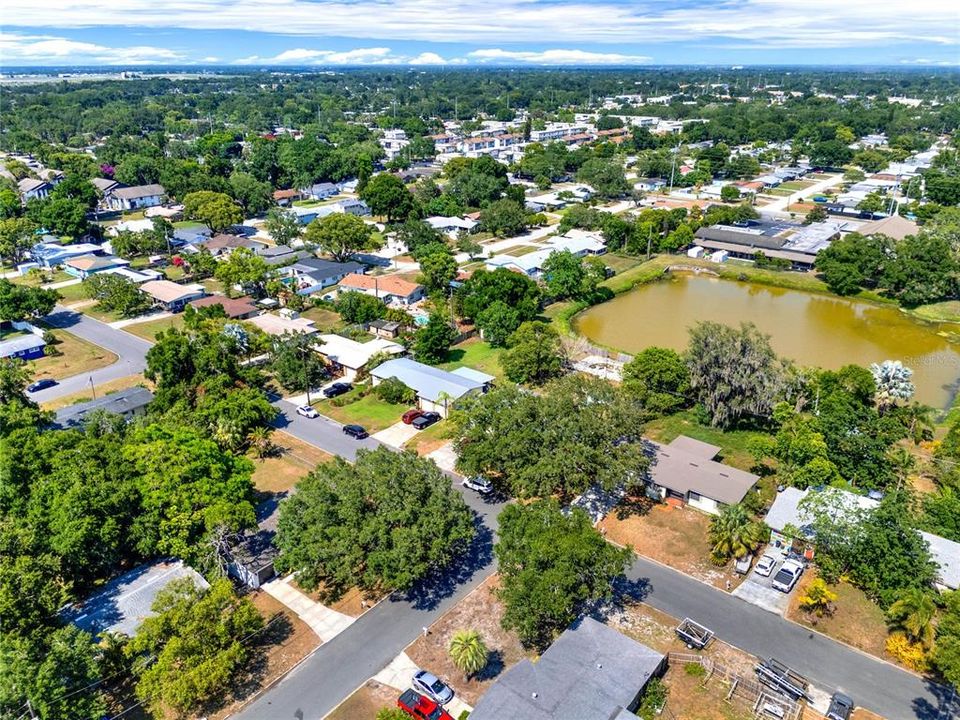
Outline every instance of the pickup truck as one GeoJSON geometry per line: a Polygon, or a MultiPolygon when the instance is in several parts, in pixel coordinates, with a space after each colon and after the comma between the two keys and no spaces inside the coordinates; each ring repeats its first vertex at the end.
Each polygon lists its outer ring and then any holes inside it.
{"type": "Polygon", "coordinates": [[[436,702],[409,688],[401,694],[397,701],[397,706],[408,715],[419,720],[453,720],[452,716],[447,712],[436,702]]]}

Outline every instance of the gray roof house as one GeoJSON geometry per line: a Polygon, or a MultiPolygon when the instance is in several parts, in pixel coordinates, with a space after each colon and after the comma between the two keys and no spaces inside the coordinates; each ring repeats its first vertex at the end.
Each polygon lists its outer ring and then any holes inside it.
{"type": "Polygon", "coordinates": [[[175,580],[189,577],[198,587],[205,588],[210,586],[202,576],[179,560],[163,560],[141,566],[109,582],[99,591],[85,600],[80,606],[71,607],[62,613],[65,620],[94,635],[106,631],[122,633],[130,636],[134,635],[144,620],[154,614],[151,608],[158,593],[175,580]]]}
{"type": "Polygon", "coordinates": [[[334,285],[351,273],[364,273],[366,268],[362,265],[353,261],[342,263],[316,258],[310,258],[293,263],[283,268],[279,272],[284,276],[292,279],[295,283],[296,291],[300,294],[307,295],[327,287],[334,285]]]}
{"type": "Polygon", "coordinates": [[[935,583],[940,590],[957,590],[960,586],[960,543],[923,531],[918,531],[922,538],[927,542],[929,551],[933,560],[938,566],[938,572],[935,583]]]}
{"type": "Polygon", "coordinates": [[[485,392],[496,378],[471,368],[462,367],[450,372],[426,365],[408,358],[399,358],[382,363],[370,373],[375,386],[386,379],[393,377],[398,379],[416,392],[420,409],[436,411],[445,416],[449,404],[473,392],[485,392]]]}
{"type": "Polygon", "coordinates": [[[127,419],[144,413],[147,405],[151,402],[154,396],[150,391],[142,387],[135,387],[118,391],[89,401],[68,406],[57,411],[53,428],[65,429],[81,427],[88,416],[92,413],[102,411],[119,415],[127,419]]]}
{"type": "Polygon", "coordinates": [[[470,716],[472,720],[614,720],[631,717],[648,682],[665,669],[666,660],[663,655],[588,616],[567,629],[535,663],[525,659],[508,670],[479,700],[470,716]]]}

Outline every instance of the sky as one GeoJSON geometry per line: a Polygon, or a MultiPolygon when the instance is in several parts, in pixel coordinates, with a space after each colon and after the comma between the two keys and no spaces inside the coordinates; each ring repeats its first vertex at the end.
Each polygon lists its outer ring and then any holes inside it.
{"type": "Polygon", "coordinates": [[[952,0],[614,0],[3,0],[0,16],[0,67],[94,65],[127,67],[154,65],[232,65],[240,67],[393,65],[448,66],[595,66],[724,64],[960,66],[960,2],[952,0]]]}

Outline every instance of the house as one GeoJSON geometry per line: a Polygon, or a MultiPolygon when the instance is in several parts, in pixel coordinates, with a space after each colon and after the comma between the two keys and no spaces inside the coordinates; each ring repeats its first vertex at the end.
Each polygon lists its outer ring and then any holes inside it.
{"type": "Polygon", "coordinates": [[[425,219],[426,223],[436,230],[453,237],[462,231],[465,232],[472,232],[478,224],[476,221],[464,218],[456,217],[432,216],[425,219]]]}
{"type": "Polygon", "coordinates": [[[275,190],[272,195],[274,201],[278,206],[285,207],[291,205],[293,201],[301,199],[302,195],[301,191],[294,189],[275,190]]]}
{"type": "Polygon", "coordinates": [[[42,337],[29,333],[22,335],[20,335],[4,340],[0,340],[0,359],[13,358],[23,360],[32,360],[44,357],[46,343],[42,337]]]}
{"type": "Polygon", "coordinates": [[[401,331],[401,324],[398,322],[380,319],[372,321],[368,325],[368,331],[375,336],[389,339],[393,339],[399,336],[401,331]]]}
{"type": "Polygon", "coordinates": [[[551,248],[538,250],[520,256],[504,255],[496,255],[486,260],[486,269],[491,270],[502,268],[521,273],[533,278],[540,278],[544,261],[555,251],[551,248]]]}
{"type": "Polygon", "coordinates": [[[665,445],[653,441],[645,440],[651,462],[646,479],[648,495],[657,499],[678,501],[710,514],[718,515],[723,506],[740,503],[759,477],[713,460],[721,452],[719,447],[682,435],[665,445]]]}
{"type": "Polygon", "coordinates": [[[102,632],[121,633],[132,637],[145,619],[153,615],[152,606],[159,592],[176,580],[189,577],[200,588],[208,588],[209,584],[201,575],[181,561],[168,559],[140,566],[110,581],[97,592],[89,597],[79,606],[71,606],[61,613],[63,619],[96,636],[102,632]]]}
{"type": "Polygon", "coordinates": [[[882,234],[900,242],[909,235],[916,235],[919,230],[917,223],[897,215],[892,216],[878,220],[869,222],[860,227],[858,231],[863,235],[882,234]]]}
{"type": "Polygon", "coordinates": [[[116,236],[123,232],[137,232],[152,231],[154,227],[153,221],[144,217],[143,219],[129,220],[122,221],[111,226],[106,229],[106,234],[110,236],[116,236]]]}
{"type": "Polygon", "coordinates": [[[286,334],[312,334],[317,332],[313,321],[305,318],[295,317],[285,317],[268,313],[251,317],[247,321],[267,334],[274,336],[282,336],[286,334]]]}
{"type": "Polygon", "coordinates": [[[91,182],[101,195],[105,197],[106,196],[113,191],[121,187],[121,183],[109,178],[93,178],[91,182]]]}
{"type": "Polygon", "coordinates": [[[206,292],[205,288],[200,284],[188,285],[182,285],[166,280],[152,280],[142,284],[139,289],[152,298],[155,304],[170,312],[180,312],[187,303],[205,296],[206,292]]]}
{"type": "Polygon", "coordinates": [[[346,199],[333,204],[338,209],[335,211],[360,216],[368,216],[372,213],[369,207],[364,201],[357,199],[346,199]]]}
{"type": "Polygon", "coordinates": [[[28,178],[23,178],[17,184],[21,199],[24,205],[32,200],[45,199],[53,189],[53,185],[43,180],[28,178]]]}
{"type": "Polygon", "coordinates": [[[292,283],[297,293],[303,295],[307,295],[338,283],[349,274],[365,272],[363,265],[355,262],[342,263],[316,258],[308,258],[294,263],[281,269],[279,272],[292,283]]]}
{"type": "Polygon", "coordinates": [[[370,372],[374,387],[387,378],[395,377],[417,393],[418,408],[427,411],[435,411],[446,417],[449,408],[454,402],[469,394],[486,392],[495,377],[467,368],[460,368],[451,372],[432,367],[408,358],[400,358],[385,362],[370,372]]]}
{"type": "Polygon", "coordinates": [[[387,303],[395,301],[402,305],[410,305],[422,299],[425,295],[425,291],[422,285],[408,281],[396,276],[373,276],[351,273],[340,280],[339,285],[341,289],[346,290],[359,291],[378,298],[387,303]]]}
{"type": "Polygon", "coordinates": [[[335,184],[327,182],[322,182],[301,189],[301,194],[312,199],[319,200],[323,200],[339,194],[339,190],[335,184]]]}
{"type": "Polygon", "coordinates": [[[525,658],[505,672],[478,701],[470,715],[471,720],[623,720],[633,718],[644,690],[652,679],[662,674],[666,668],[665,656],[589,616],[567,628],[535,662],[525,658]]]}
{"type": "Polygon", "coordinates": [[[159,271],[147,268],[141,268],[137,270],[133,270],[128,267],[115,267],[101,271],[105,274],[117,275],[125,279],[138,285],[152,280],[163,280],[165,276],[159,271]]]}
{"type": "Polygon", "coordinates": [[[98,256],[90,254],[68,259],[63,264],[64,271],[68,274],[81,279],[85,279],[97,273],[129,266],[130,262],[114,255],[98,256]]]}
{"type": "Polygon", "coordinates": [[[275,575],[274,563],[279,552],[273,542],[278,523],[280,499],[287,494],[283,493],[260,504],[256,509],[258,524],[257,530],[248,530],[227,550],[227,569],[229,574],[251,589],[258,589],[275,575]]]}
{"type": "Polygon", "coordinates": [[[564,235],[553,237],[546,241],[549,246],[559,252],[568,251],[577,257],[596,256],[607,253],[607,247],[601,236],[597,233],[576,229],[571,229],[564,235]]]}
{"type": "Polygon", "coordinates": [[[162,185],[156,184],[147,185],[113,188],[109,193],[105,194],[105,201],[108,207],[115,210],[129,211],[161,205],[166,192],[162,185]]]}
{"type": "Polygon", "coordinates": [[[804,225],[784,221],[766,220],[749,220],[743,225],[718,225],[699,228],[695,234],[694,244],[713,252],[725,252],[728,256],[752,260],[759,251],[768,257],[788,260],[795,269],[808,270],[814,267],[817,254],[839,236],[846,226],[845,221],[829,221],[804,225]]]}
{"type": "Polygon", "coordinates": [[[222,307],[228,319],[246,319],[258,313],[259,309],[247,298],[230,298],[220,295],[211,295],[192,301],[188,304],[197,311],[202,308],[216,305],[222,307]]]}
{"type": "Polygon", "coordinates": [[[42,267],[46,269],[52,269],[59,266],[69,259],[91,254],[99,254],[103,251],[99,245],[88,243],[77,243],[69,245],[63,245],[50,236],[44,236],[44,241],[33,246],[30,252],[32,258],[42,267]]]}
{"type": "Polygon", "coordinates": [[[79,403],[62,408],[56,412],[56,417],[52,427],[59,429],[81,428],[89,414],[100,411],[119,415],[128,420],[133,417],[145,414],[147,405],[153,400],[153,393],[142,387],[134,387],[105,395],[86,402],[79,403]]]}
{"type": "Polygon", "coordinates": [[[918,532],[927,543],[932,560],[939,566],[935,582],[936,587],[942,591],[957,590],[960,586],[960,543],[923,531],[918,532]]]}
{"type": "Polygon", "coordinates": [[[246,237],[228,233],[220,233],[208,238],[203,238],[191,243],[188,249],[192,248],[196,252],[204,248],[215,257],[225,259],[236,249],[243,248],[251,252],[258,253],[268,247],[267,243],[246,237]]]}
{"type": "Polygon", "coordinates": [[[332,364],[339,367],[342,371],[343,378],[348,381],[354,381],[360,372],[367,364],[371,358],[378,354],[400,355],[406,352],[402,345],[382,338],[376,338],[363,343],[335,334],[320,335],[321,344],[316,347],[317,352],[325,358],[332,364]]]}
{"type": "Polygon", "coordinates": [[[264,261],[267,265],[276,267],[286,265],[298,261],[315,257],[306,250],[299,249],[295,249],[289,246],[278,245],[276,246],[267,246],[256,252],[264,261]]]}

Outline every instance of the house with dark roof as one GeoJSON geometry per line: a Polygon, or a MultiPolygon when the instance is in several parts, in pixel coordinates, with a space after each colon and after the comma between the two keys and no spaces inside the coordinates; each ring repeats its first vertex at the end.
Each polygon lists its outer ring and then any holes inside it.
{"type": "Polygon", "coordinates": [[[219,233],[208,238],[201,238],[190,244],[187,249],[196,252],[202,249],[207,249],[215,258],[226,259],[236,249],[243,248],[255,253],[259,253],[268,247],[266,243],[246,237],[229,233],[219,233]]]}
{"type": "Polygon", "coordinates": [[[142,387],[134,387],[105,395],[88,401],[67,406],[58,410],[52,427],[58,429],[78,428],[83,426],[84,422],[93,412],[104,412],[119,415],[128,420],[136,416],[143,415],[154,396],[150,391],[142,387]]]}
{"type": "Polygon", "coordinates": [[[20,194],[22,202],[24,205],[31,200],[46,198],[54,187],[46,181],[32,178],[23,178],[17,184],[18,190],[20,194]]]}
{"type": "Polygon", "coordinates": [[[110,209],[128,211],[161,205],[166,192],[162,185],[156,184],[133,186],[128,187],[124,186],[117,187],[104,194],[105,202],[110,209]]]}
{"type": "Polygon", "coordinates": [[[656,499],[683,503],[710,514],[718,515],[723,506],[740,503],[758,480],[758,476],[713,460],[720,453],[720,447],[681,435],[666,445],[648,440],[644,441],[651,461],[646,480],[648,494],[656,499]]]}
{"type": "Polygon", "coordinates": [[[769,257],[788,260],[794,269],[809,270],[814,266],[817,254],[839,237],[846,224],[842,221],[829,221],[811,224],[806,226],[794,223],[758,220],[750,220],[741,225],[719,225],[699,228],[695,234],[694,244],[714,253],[723,252],[730,256],[752,261],[758,251],[769,257]]]}
{"type": "Polygon", "coordinates": [[[478,701],[470,715],[471,720],[618,720],[632,717],[649,682],[663,673],[667,664],[665,656],[592,618],[587,617],[577,622],[561,634],[535,663],[525,658],[505,672],[478,701]]]}
{"type": "Polygon", "coordinates": [[[308,295],[338,283],[344,278],[352,273],[365,273],[365,267],[353,261],[342,263],[316,258],[308,258],[282,268],[278,271],[295,289],[298,294],[308,295]]]}
{"type": "Polygon", "coordinates": [[[257,253],[264,261],[268,266],[278,267],[314,257],[310,252],[302,249],[296,249],[289,246],[279,245],[275,246],[267,246],[257,251],[257,253]]]}

